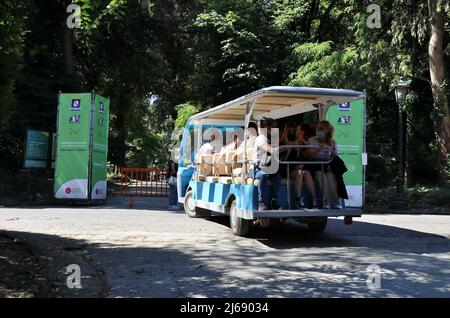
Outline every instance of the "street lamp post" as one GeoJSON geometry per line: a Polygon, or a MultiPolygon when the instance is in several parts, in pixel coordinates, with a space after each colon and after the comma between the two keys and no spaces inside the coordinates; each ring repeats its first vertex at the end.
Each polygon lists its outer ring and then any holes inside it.
{"type": "Polygon", "coordinates": [[[409,81],[399,81],[395,88],[395,93],[396,101],[398,105],[399,118],[398,125],[398,164],[397,169],[396,192],[392,200],[391,204],[391,208],[398,209],[404,209],[408,208],[408,201],[404,191],[404,150],[403,139],[404,141],[403,132],[403,120],[404,104],[409,88],[409,81]]]}

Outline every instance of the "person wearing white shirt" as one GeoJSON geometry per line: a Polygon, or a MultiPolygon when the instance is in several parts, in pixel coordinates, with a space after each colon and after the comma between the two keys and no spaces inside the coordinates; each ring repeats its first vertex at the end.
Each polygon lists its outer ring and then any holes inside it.
{"type": "MultiPolygon", "coordinates": [[[[255,144],[255,141],[257,137],[257,127],[256,123],[252,122],[250,122],[248,126],[248,128],[247,149],[249,149],[254,148],[255,144]]],[[[243,156],[245,148],[245,142],[242,142],[236,151],[237,159],[240,160],[244,160],[243,156]]],[[[247,158],[252,160],[255,158],[247,158]]]]}
{"type": "Polygon", "coordinates": [[[210,140],[210,142],[203,144],[198,151],[196,157],[196,161],[198,162],[201,155],[209,155],[213,154],[214,150],[214,147],[212,143],[215,141],[215,135],[211,135],[210,140]]]}
{"type": "Polygon", "coordinates": [[[272,147],[270,142],[266,136],[262,133],[261,129],[265,129],[267,131],[267,135],[270,136],[272,128],[277,128],[277,124],[275,120],[270,118],[263,118],[260,122],[260,130],[257,138],[256,136],[254,150],[255,148],[254,159],[255,164],[254,171],[254,177],[259,180],[258,189],[258,210],[266,210],[270,207],[275,210],[282,209],[278,202],[280,197],[281,177],[278,172],[270,174],[261,169],[261,166],[267,166],[270,161],[270,156],[277,151],[279,151],[278,148],[272,147]],[[270,197],[272,202],[265,202],[264,198],[264,194],[267,190],[267,180],[272,180],[272,192],[270,197]]]}
{"type": "Polygon", "coordinates": [[[225,161],[227,153],[233,151],[233,150],[237,150],[240,143],[240,139],[239,141],[237,134],[233,136],[233,140],[230,144],[223,146],[219,153],[219,159],[221,161],[225,161]]]}

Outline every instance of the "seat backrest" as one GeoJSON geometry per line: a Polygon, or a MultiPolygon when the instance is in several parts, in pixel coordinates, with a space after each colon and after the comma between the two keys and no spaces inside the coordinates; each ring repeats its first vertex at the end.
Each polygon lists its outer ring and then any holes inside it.
{"type": "Polygon", "coordinates": [[[216,175],[228,175],[228,165],[223,163],[216,163],[218,164],[214,164],[213,170],[213,174],[216,175]]]}
{"type": "Polygon", "coordinates": [[[213,155],[203,154],[205,155],[200,155],[199,158],[199,163],[212,163],[213,161],[213,155]]]}
{"type": "Polygon", "coordinates": [[[234,160],[235,159],[236,151],[232,150],[234,151],[230,151],[225,154],[225,161],[228,163],[234,160]]]}
{"type": "Polygon", "coordinates": [[[206,163],[212,163],[213,161],[213,155],[200,155],[198,165],[199,163],[198,170],[200,175],[211,175],[212,173],[212,165],[206,163]]]}

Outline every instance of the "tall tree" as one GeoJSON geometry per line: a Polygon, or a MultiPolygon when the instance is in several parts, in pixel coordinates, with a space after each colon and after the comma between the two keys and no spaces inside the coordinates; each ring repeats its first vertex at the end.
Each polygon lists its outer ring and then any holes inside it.
{"type": "Polygon", "coordinates": [[[428,0],[429,18],[430,19],[431,31],[428,50],[429,58],[429,67],[431,83],[431,87],[433,95],[434,102],[436,106],[441,113],[442,119],[440,125],[440,129],[437,133],[440,150],[441,155],[443,159],[447,159],[447,157],[450,152],[450,114],[448,106],[448,87],[444,87],[445,76],[444,43],[445,32],[444,25],[445,16],[444,7],[444,1],[440,0],[428,0]]]}
{"type": "Polygon", "coordinates": [[[18,136],[14,134],[15,130],[11,120],[18,107],[15,91],[16,84],[23,66],[23,52],[27,29],[26,27],[27,7],[26,1],[20,0],[16,1],[4,1],[0,2],[0,154],[3,167],[17,166],[17,163],[21,161],[20,156],[21,150],[19,144],[18,136]]]}

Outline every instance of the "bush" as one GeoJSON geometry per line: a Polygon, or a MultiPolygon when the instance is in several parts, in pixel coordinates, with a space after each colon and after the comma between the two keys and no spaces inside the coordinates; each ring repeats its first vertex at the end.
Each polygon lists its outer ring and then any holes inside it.
{"type": "Polygon", "coordinates": [[[424,206],[429,206],[450,207],[450,187],[447,185],[441,185],[443,186],[432,187],[420,186],[411,188],[407,190],[408,195],[412,202],[417,205],[424,206]]]}
{"type": "MultiPolygon", "coordinates": [[[[420,185],[405,189],[405,193],[409,200],[411,208],[428,208],[433,207],[450,208],[450,185],[443,184],[438,186],[428,186],[420,185]]],[[[387,187],[373,184],[369,184],[366,189],[366,207],[369,209],[388,209],[396,190],[394,186],[387,187]]]]}

